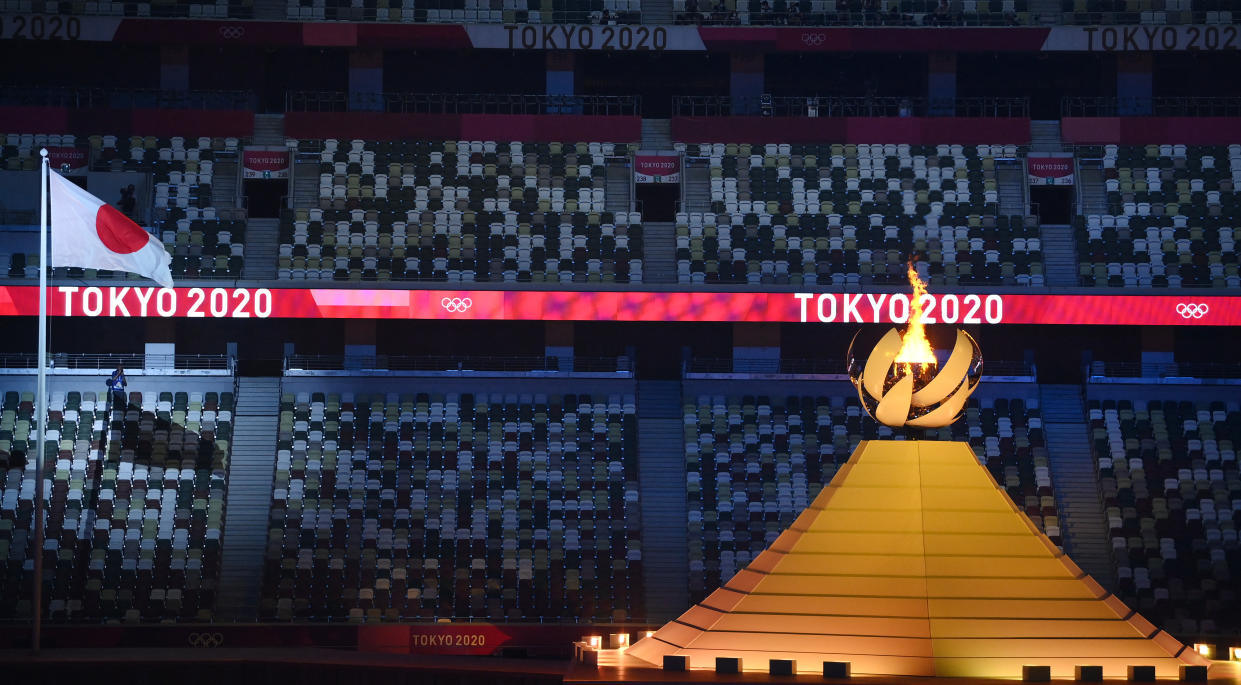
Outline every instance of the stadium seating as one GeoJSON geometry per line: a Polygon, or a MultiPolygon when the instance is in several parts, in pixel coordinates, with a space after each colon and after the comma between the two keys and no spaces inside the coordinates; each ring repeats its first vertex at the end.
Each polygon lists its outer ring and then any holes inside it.
{"type": "MultiPolygon", "coordinates": [[[[237,138],[198,138],[139,136],[92,135],[85,141],[71,134],[57,135],[7,134],[0,158],[6,170],[37,170],[39,149],[44,145],[72,147],[81,142],[89,142],[91,171],[150,173],[153,185],[149,190],[150,206],[154,213],[149,223],[173,256],[172,273],[174,277],[201,278],[239,278],[243,264],[245,221],[234,216],[236,212],[212,206],[212,184],[216,153],[237,154],[241,144],[237,138]]],[[[6,272],[9,277],[37,278],[38,255],[10,255],[6,272]]],[[[107,278],[126,276],[104,271],[69,269],[66,273],[72,277],[107,278]]],[[[148,214],[140,207],[139,216],[148,214]]]]}
{"type": "Polygon", "coordinates": [[[1241,609],[1237,580],[1241,570],[1241,550],[1236,532],[1241,520],[1241,476],[1238,472],[1235,447],[1241,436],[1241,412],[1235,402],[1091,400],[1089,407],[1090,427],[1119,580],[1119,593],[1132,607],[1174,634],[1234,634],[1241,629],[1241,609]]]}
{"type": "MultiPolygon", "coordinates": [[[[737,10],[740,23],[749,24],[836,25],[874,24],[895,25],[1001,25],[1030,23],[1029,0],[966,0],[950,4],[951,13],[942,17],[936,15],[939,0],[879,0],[872,9],[864,0],[771,0],[770,11],[763,11],[761,0],[730,0],[725,3],[729,8],[737,10]]],[[[674,0],[674,12],[684,12],[684,0],[674,0]]],[[[702,2],[699,7],[714,7],[715,3],[702,2]]]]}
{"type": "Polygon", "coordinates": [[[325,620],[368,621],[445,618],[505,620],[571,619],[605,621],[642,617],[640,528],[636,467],[636,420],[633,396],[440,394],[365,396],[305,394],[283,396],[261,618],[274,621],[325,620]]]}
{"type": "Polygon", "coordinates": [[[641,0],[591,0],[587,2],[572,2],[568,0],[388,0],[384,2],[363,4],[352,0],[288,0],[288,18],[306,20],[375,21],[451,23],[573,23],[581,24],[600,23],[605,9],[614,23],[636,23],[640,22],[641,0]]]}
{"type": "Polygon", "coordinates": [[[1203,23],[1210,24],[1229,24],[1234,22],[1234,4],[1215,0],[1062,0],[1062,22],[1069,24],[1142,24],[1151,25],[1203,23]]]}
{"type": "Polygon", "coordinates": [[[247,19],[254,18],[253,0],[217,0],[213,2],[189,2],[174,0],[155,0],[148,2],[113,2],[109,1],[87,2],[63,0],[1,0],[0,7],[6,12],[40,12],[67,15],[91,15],[137,17],[182,17],[211,19],[216,18],[232,18],[247,19]]]}
{"type": "Polygon", "coordinates": [[[280,231],[279,275],[291,279],[547,282],[629,282],[642,280],[642,227],[637,212],[605,211],[605,157],[625,153],[625,147],[606,143],[558,144],[480,141],[301,141],[299,150],[320,149],[319,206],[285,212],[280,231]]]}
{"type": "Polygon", "coordinates": [[[677,270],[680,283],[821,284],[881,284],[906,282],[906,263],[915,254],[933,284],[1000,284],[1043,285],[1041,246],[1036,219],[996,215],[998,200],[994,156],[1018,154],[1017,146],[812,145],[715,143],[687,146],[687,153],[709,159],[711,200],[709,210],[680,213],[677,218],[677,270]]]}
{"type": "MultiPolygon", "coordinates": [[[[130,393],[128,407],[110,414],[106,396],[83,391],[50,393],[46,477],[49,485],[44,556],[46,614],[49,620],[71,622],[115,622],[206,621],[212,618],[219,570],[226,473],[232,425],[232,393],[185,392],[186,383],[177,382],[177,392],[130,393]]],[[[0,417],[0,580],[0,617],[23,620],[30,615],[30,586],[34,560],[32,519],[35,467],[30,439],[34,409],[33,393],[5,392],[0,417]]]]}
{"type": "Polygon", "coordinates": [[[1084,285],[1123,287],[1145,286],[1164,287],[1199,286],[1241,288],[1241,278],[1235,250],[1234,227],[1241,214],[1241,145],[1221,146],[1162,145],[1110,146],[1092,151],[1102,155],[1109,213],[1076,218],[1080,282],[1084,285]]]}
{"type": "MultiPolygon", "coordinates": [[[[695,602],[726,581],[780,535],[830,480],[862,439],[892,438],[892,431],[867,418],[855,396],[843,393],[832,396],[700,396],[684,405],[690,547],[690,590],[695,602]]],[[[995,477],[1037,525],[1058,543],[1060,530],[1044,444],[1040,414],[1035,400],[972,398],[963,420],[948,428],[929,432],[928,437],[968,441],[995,477]]]]}

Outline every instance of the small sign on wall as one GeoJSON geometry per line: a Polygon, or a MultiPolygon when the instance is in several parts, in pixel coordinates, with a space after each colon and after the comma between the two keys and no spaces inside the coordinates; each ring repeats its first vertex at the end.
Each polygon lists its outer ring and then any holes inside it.
{"type": "Polygon", "coordinates": [[[1070,186],[1074,184],[1074,165],[1072,157],[1028,156],[1027,161],[1028,182],[1031,186],[1040,185],[1066,185],[1070,186]]]}
{"type": "Polygon", "coordinates": [[[634,157],[634,183],[679,183],[681,179],[680,174],[680,158],[676,155],[661,155],[639,154],[634,157]]]}
{"type": "Polygon", "coordinates": [[[247,149],[243,151],[243,179],[287,179],[289,175],[289,152],[285,150],[247,149]]]}

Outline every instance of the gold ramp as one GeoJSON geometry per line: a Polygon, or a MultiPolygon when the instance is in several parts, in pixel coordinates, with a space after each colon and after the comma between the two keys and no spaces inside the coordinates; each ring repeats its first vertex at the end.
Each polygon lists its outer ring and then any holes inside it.
{"type": "Polygon", "coordinates": [[[797,659],[802,672],[821,671],[821,661],[849,661],[858,674],[1016,677],[1024,664],[1051,665],[1054,676],[1072,676],[1075,664],[1103,665],[1107,677],[1124,677],[1127,665],[1154,665],[1159,676],[1174,676],[1180,664],[1206,664],[1202,658],[1137,615],[1080,570],[1016,508],[966,444],[956,442],[864,441],[811,505],[763,553],[700,604],[629,649],[627,654],[658,666],[665,654],[687,655],[693,668],[712,668],[716,656],[740,657],[746,670],[766,670],[768,658],[797,659]]]}

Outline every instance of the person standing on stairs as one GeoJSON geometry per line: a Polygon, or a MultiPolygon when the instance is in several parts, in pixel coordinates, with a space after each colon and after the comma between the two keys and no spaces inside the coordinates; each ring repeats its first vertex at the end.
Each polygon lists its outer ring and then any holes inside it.
{"type": "Polygon", "coordinates": [[[127,399],[126,392],[127,382],[122,365],[118,364],[117,368],[113,371],[107,382],[112,411],[124,410],[127,405],[127,399]]]}

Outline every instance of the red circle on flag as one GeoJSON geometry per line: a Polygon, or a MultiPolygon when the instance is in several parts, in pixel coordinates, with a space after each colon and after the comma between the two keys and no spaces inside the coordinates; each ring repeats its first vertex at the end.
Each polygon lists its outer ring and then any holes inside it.
{"type": "Polygon", "coordinates": [[[96,230],[100,239],[109,250],[121,254],[130,254],[136,252],[148,244],[149,240],[149,234],[115,208],[105,203],[100,206],[96,218],[96,230]]]}

